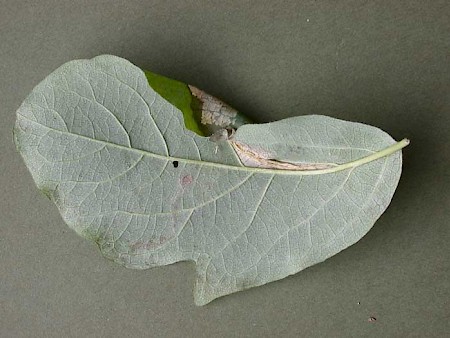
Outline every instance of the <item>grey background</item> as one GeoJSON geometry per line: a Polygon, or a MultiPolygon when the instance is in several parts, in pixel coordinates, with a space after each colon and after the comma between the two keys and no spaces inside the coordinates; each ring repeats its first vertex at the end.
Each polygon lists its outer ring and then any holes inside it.
{"type": "Polygon", "coordinates": [[[441,337],[450,335],[448,300],[450,288],[449,253],[450,201],[449,197],[450,123],[450,6],[448,1],[132,1],[1,1],[0,6],[0,291],[0,337],[101,337],[105,336],[200,337],[268,336],[341,337],[441,337]],[[218,97],[260,122],[304,114],[322,114],[379,126],[398,139],[409,137],[413,143],[404,151],[404,173],[390,207],[373,228],[360,242],[325,262],[286,279],[219,299],[204,307],[195,307],[192,298],[194,267],[187,262],[144,271],[127,270],[101,257],[95,245],[79,237],[65,225],[52,203],[37,190],[12,142],[12,130],[16,109],[36,84],[61,64],[75,58],[88,58],[105,53],[120,55],[141,67],[193,84],[218,97]],[[377,317],[377,322],[367,322],[370,316],[377,317]]]}

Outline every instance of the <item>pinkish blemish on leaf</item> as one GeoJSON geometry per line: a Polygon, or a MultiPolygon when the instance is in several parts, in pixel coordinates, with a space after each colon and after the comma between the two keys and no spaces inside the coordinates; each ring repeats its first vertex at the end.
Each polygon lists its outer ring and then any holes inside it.
{"type": "Polygon", "coordinates": [[[183,176],[180,181],[181,185],[183,188],[191,184],[192,184],[193,180],[193,177],[192,176],[188,174],[188,175],[183,176]]]}

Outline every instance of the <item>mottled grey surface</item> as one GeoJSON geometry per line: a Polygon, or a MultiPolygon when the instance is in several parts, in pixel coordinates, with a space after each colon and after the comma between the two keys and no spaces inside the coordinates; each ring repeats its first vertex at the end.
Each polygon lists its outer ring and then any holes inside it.
{"type": "Polygon", "coordinates": [[[448,310],[444,303],[449,295],[449,241],[450,205],[448,186],[450,104],[449,21],[450,7],[447,1],[380,1],[369,3],[362,1],[283,1],[237,2],[161,1],[95,1],[0,1],[0,95],[1,99],[0,164],[2,194],[0,208],[0,336],[35,337],[132,335],[173,337],[244,336],[420,336],[441,337],[449,334],[448,310]],[[404,151],[403,175],[391,205],[372,230],[357,244],[325,262],[281,281],[226,297],[200,308],[193,305],[191,286],[195,278],[193,264],[184,263],[143,271],[127,270],[101,257],[95,245],[83,240],[66,227],[53,204],[37,190],[22,160],[15,150],[11,132],[17,108],[36,84],[66,61],[107,53],[119,55],[142,67],[195,85],[220,98],[259,121],[267,121],[304,114],[323,114],[378,126],[396,138],[409,137],[413,143],[404,151]],[[368,322],[372,315],[377,321],[368,322]]]}

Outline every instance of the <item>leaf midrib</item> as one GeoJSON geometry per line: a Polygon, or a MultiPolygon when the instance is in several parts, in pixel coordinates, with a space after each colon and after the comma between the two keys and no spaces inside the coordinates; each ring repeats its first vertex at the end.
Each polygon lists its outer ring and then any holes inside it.
{"type": "MultiPolygon", "coordinates": [[[[208,166],[227,170],[231,170],[255,173],[271,175],[275,174],[278,175],[294,176],[317,175],[334,173],[343,170],[350,169],[351,167],[339,169],[339,165],[336,167],[324,169],[308,170],[283,170],[262,168],[241,166],[236,166],[220,163],[176,157],[168,155],[162,155],[139,149],[125,146],[116,143],[100,140],[76,133],[59,130],[42,124],[27,117],[19,113],[16,114],[24,119],[36,124],[44,128],[63,134],[72,135],[87,140],[118,148],[124,150],[130,151],[151,157],[168,161],[177,161],[200,166],[208,166]]],[[[345,163],[344,165],[349,164],[355,161],[345,163]]],[[[377,154],[376,152],[370,156],[377,154]]]]}

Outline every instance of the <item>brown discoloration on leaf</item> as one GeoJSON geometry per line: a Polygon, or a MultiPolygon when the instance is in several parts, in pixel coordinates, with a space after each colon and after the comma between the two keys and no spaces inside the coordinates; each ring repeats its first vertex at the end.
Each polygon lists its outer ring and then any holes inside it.
{"type": "Polygon", "coordinates": [[[180,182],[182,187],[184,188],[189,185],[192,184],[193,180],[193,178],[189,173],[188,175],[184,175],[181,179],[180,182]]]}
{"type": "Polygon", "coordinates": [[[289,170],[317,170],[331,168],[337,165],[333,163],[295,163],[285,162],[273,159],[271,159],[271,154],[266,151],[262,149],[256,149],[248,146],[239,142],[234,141],[230,141],[230,143],[233,147],[240,159],[243,165],[250,167],[255,167],[272,169],[289,170]]]}
{"type": "Polygon", "coordinates": [[[217,142],[231,140],[233,139],[235,133],[235,129],[233,128],[223,128],[216,130],[209,138],[209,140],[213,142],[217,142]]]}
{"type": "Polygon", "coordinates": [[[132,253],[136,253],[140,251],[150,250],[149,251],[155,250],[161,247],[162,246],[173,237],[167,237],[163,235],[162,235],[158,237],[160,238],[153,238],[147,242],[143,241],[138,241],[131,245],[130,248],[132,253]]]}
{"type": "Polygon", "coordinates": [[[216,126],[221,128],[225,128],[234,125],[237,115],[237,111],[222,101],[213,96],[208,94],[192,85],[188,85],[191,92],[201,103],[201,123],[204,125],[211,125],[216,126]]]}

